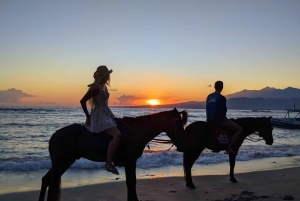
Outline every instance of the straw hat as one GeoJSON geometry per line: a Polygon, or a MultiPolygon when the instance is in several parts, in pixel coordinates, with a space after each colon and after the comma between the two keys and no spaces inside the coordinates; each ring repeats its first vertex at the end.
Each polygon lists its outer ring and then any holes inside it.
{"type": "Polygon", "coordinates": [[[108,70],[108,68],[106,66],[102,65],[100,66],[99,66],[94,74],[94,76],[93,76],[95,80],[94,83],[88,85],[89,88],[91,85],[101,83],[105,81],[109,75],[109,74],[113,72],[112,70],[108,70]]]}

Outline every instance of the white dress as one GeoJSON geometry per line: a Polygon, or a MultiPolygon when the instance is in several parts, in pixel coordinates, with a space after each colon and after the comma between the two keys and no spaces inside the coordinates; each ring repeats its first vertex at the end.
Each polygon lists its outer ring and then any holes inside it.
{"type": "Polygon", "coordinates": [[[95,105],[95,106],[91,111],[91,122],[90,126],[85,126],[92,132],[98,133],[103,131],[112,127],[116,127],[117,126],[115,120],[114,121],[114,116],[109,107],[108,108],[108,103],[109,93],[106,86],[99,85],[100,89],[99,93],[97,95],[93,97],[95,105]]]}

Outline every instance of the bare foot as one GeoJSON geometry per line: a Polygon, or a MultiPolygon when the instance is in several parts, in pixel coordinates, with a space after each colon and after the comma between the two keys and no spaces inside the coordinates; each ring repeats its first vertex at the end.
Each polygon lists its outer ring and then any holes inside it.
{"type": "Polygon", "coordinates": [[[106,170],[114,174],[119,175],[119,173],[117,169],[110,163],[108,164],[106,164],[105,167],[106,170]]]}
{"type": "Polygon", "coordinates": [[[238,155],[231,149],[233,148],[227,147],[227,149],[225,151],[229,154],[234,155],[238,155]]]}

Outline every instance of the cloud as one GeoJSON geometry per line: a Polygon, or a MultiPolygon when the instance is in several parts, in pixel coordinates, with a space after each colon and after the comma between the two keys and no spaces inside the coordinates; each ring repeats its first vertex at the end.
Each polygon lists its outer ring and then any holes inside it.
{"type": "Polygon", "coordinates": [[[18,90],[14,88],[10,89],[9,89],[5,91],[0,91],[0,102],[9,102],[14,103],[21,102],[19,101],[23,98],[33,97],[37,97],[37,96],[29,94],[26,94],[28,93],[21,91],[23,90],[18,90]]]}
{"type": "Polygon", "coordinates": [[[118,97],[120,98],[115,98],[120,101],[120,105],[134,105],[134,102],[137,100],[145,99],[141,97],[136,97],[132,95],[124,95],[122,96],[118,97]]]}

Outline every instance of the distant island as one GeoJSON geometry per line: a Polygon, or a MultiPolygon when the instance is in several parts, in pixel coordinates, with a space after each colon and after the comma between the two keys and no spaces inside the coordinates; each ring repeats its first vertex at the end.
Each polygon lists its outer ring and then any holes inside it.
{"type": "MultiPolygon", "coordinates": [[[[227,98],[227,108],[230,109],[260,110],[282,110],[289,109],[293,108],[294,103],[296,105],[296,109],[300,109],[300,89],[289,87],[285,89],[278,89],[267,87],[260,90],[245,90],[224,96],[227,98]]],[[[138,108],[172,108],[177,107],[175,108],[194,109],[205,109],[206,105],[205,101],[188,101],[190,102],[174,103],[176,104],[159,105],[151,106],[153,105],[130,106],[112,106],[115,107],[138,108]]]]}

